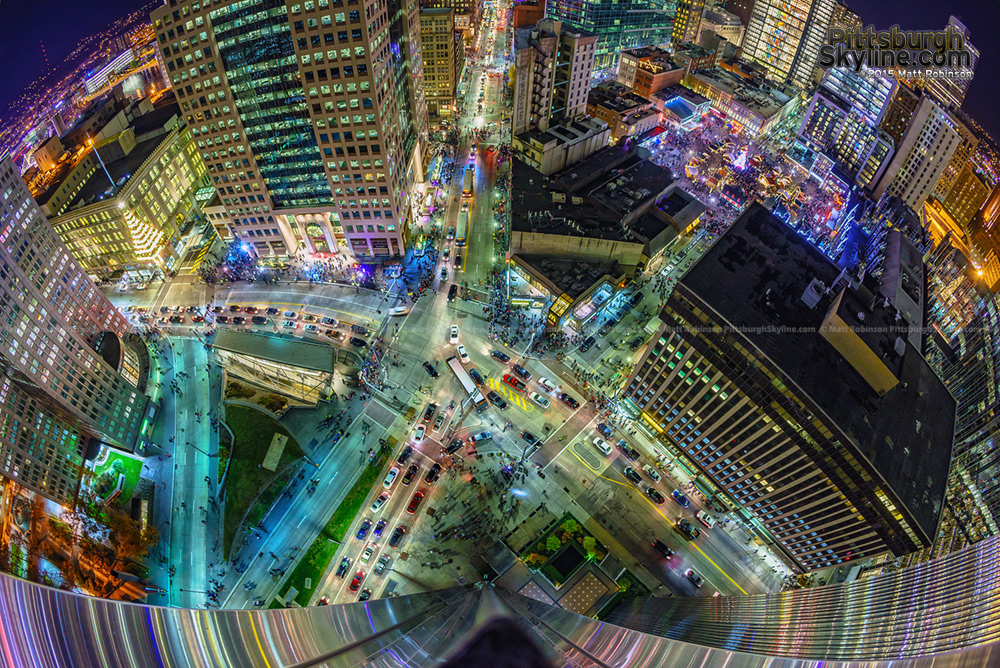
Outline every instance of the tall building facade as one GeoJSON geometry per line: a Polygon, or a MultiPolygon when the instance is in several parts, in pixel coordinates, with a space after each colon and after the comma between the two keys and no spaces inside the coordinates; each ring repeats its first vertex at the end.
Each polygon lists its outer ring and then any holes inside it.
{"type": "Polygon", "coordinates": [[[959,134],[962,139],[938,180],[935,186],[935,195],[942,200],[946,197],[956,182],[961,172],[972,163],[973,157],[976,155],[979,139],[972,126],[964,121],[969,117],[953,106],[948,109],[952,122],[952,126],[959,134]]]}
{"type": "Polygon", "coordinates": [[[826,32],[832,22],[835,0],[756,0],[743,42],[744,57],[765,67],[771,77],[778,80],[786,80],[799,87],[808,87],[813,80],[819,56],[819,51],[826,38],[826,32]]]}
{"type": "Polygon", "coordinates": [[[726,0],[725,5],[725,10],[730,13],[736,15],[744,26],[748,26],[753,15],[755,0],[726,0]]]}
{"type": "Polygon", "coordinates": [[[21,180],[10,159],[0,155],[0,309],[4,322],[0,332],[0,471],[7,478],[63,504],[74,499],[85,460],[94,456],[101,443],[132,452],[147,428],[148,399],[93,348],[100,334],[122,337],[130,328],[124,318],[108,301],[78,265],[58,237],[21,180]]]}
{"type": "Polygon", "coordinates": [[[464,65],[464,50],[461,34],[455,30],[455,10],[448,8],[420,9],[421,37],[421,48],[424,64],[424,73],[425,95],[429,117],[437,118],[453,114],[455,110],[457,85],[464,65]]]}
{"type": "Polygon", "coordinates": [[[909,343],[906,322],[898,322],[896,308],[883,306],[883,296],[852,287],[835,264],[757,203],[749,208],[677,285],[660,316],[663,323],[623,389],[624,399],[638,409],[643,426],[652,429],[693,475],[701,492],[725,505],[796,570],[811,571],[888,552],[900,555],[928,546],[936,534],[942,508],[955,414],[955,402],[917,349],[909,343]]]}
{"type": "Polygon", "coordinates": [[[950,16],[945,29],[952,29],[962,35],[965,41],[964,47],[969,55],[969,65],[956,68],[944,68],[947,72],[961,76],[938,77],[930,78],[927,82],[928,91],[945,106],[953,105],[957,108],[961,106],[971,83],[980,57],[980,51],[971,43],[971,31],[956,16],[950,16]]]}
{"type": "Polygon", "coordinates": [[[513,129],[515,135],[531,130],[544,130],[564,119],[570,119],[585,114],[598,38],[592,34],[556,20],[546,18],[534,26],[516,29],[514,36],[514,59],[515,63],[513,129]]]}
{"type": "Polygon", "coordinates": [[[925,95],[921,100],[902,139],[896,148],[896,153],[873,192],[876,199],[886,193],[900,197],[906,205],[918,212],[922,208],[926,200],[934,191],[939,179],[962,142],[962,138],[951,116],[934,100],[925,95]]]}
{"type": "Polygon", "coordinates": [[[615,68],[620,50],[665,44],[671,40],[673,32],[675,5],[665,0],[546,0],[546,16],[562,21],[597,37],[594,68],[598,70],[606,70],[615,68]]]}
{"type": "Polygon", "coordinates": [[[943,206],[959,225],[965,228],[986,202],[990,195],[991,191],[979,174],[974,171],[970,165],[966,165],[961,171],[948,193],[943,202],[943,206]]]}
{"type": "Polygon", "coordinates": [[[848,31],[861,31],[863,28],[863,23],[859,15],[844,4],[840,2],[835,2],[831,23],[831,27],[838,28],[848,31]]]}
{"type": "Polygon", "coordinates": [[[671,41],[676,44],[688,42],[697,42],[700,31],[702,16],[705,4],[704,0],[678,0],[677,8],[672,33],[671,41]]]}
{"type": "Polygon", "coordinates": [[[298,247],[284,249],[286,254],[346,250],[357,259],[386,258],[404,253],[407,222],[411,216],[410,188],[422,175],[426,121],[419,39],[419,13],[415,2],[363,3],[358,0],[310,0],[288,3],[278,0],[222,5],[194,0],[171,0],[151,14],[162,56],[182,110],[236,233],[269,253],[272,247],[265,240],[283,225],[280,238],[295,238],[298,247]]]}
{"type": "Polygon", "coordinates": [[[912,118],[921,100],[922,92],[903,82],[898,82],[895,91],[881,123],[881,127],[892,139],[895,147],[900,144],[912,118]]]}

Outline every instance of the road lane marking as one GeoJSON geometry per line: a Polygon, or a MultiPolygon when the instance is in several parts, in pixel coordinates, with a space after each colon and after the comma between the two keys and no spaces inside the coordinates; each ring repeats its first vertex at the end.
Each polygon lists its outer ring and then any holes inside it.
{"type": "Polygon", "coordinates": [[[531,413],[535,410],[534,405],[529,402],[525,397],[514,391],[505,384],[498,381],[494,378],[489,378],[486,383],[490,388],[498,392],[527,413],[531,413]]]}

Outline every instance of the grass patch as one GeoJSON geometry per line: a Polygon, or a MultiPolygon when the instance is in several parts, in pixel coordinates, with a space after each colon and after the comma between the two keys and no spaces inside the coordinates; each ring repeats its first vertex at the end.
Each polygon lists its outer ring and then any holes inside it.
{"type": "Polygon", "coordinates": [[[227,557],[243,517],[247,514],[247,523],[251,526],[256,523],[279,496],[287,481],[288,467],[304,455],[302,450],[286,429],[271,417],[260,411],[242,406],[231,405],[226,407],[226,421],[233,433],[235,441],[231,449],[229,472],[225,488],[224,549],[227,557]],[[260,468],[275,432],[290,436],[274,473],[260,468]]]}
{"type": "Polygon", "coordinates": [[[287,593],[292,586],[298,589],[295,601],[302,606],[307,606],[317,585],[329,566],[332,559],[351,524],[361,509],[369,492],[381,475],[384,461],[380,458],[368,465],[359,478],[329,519],[327,523],[292,572],[285,584],[284,592],[287,593]],[[305,589],[305,579],[311,579],[311,588],[305,589]]]}
{"type": "Polygon", "coordinates": [[[232,440],[228,432],[224,429],[219,429],[219,445],[218,468],[218,482],[222,482],[231,453],[232,449],[232,440]]]}
{"type": "Polygon", "coordinates": [[[268,604],[268,609],[283,609],[285,606],[277,599],[273,599],[269,605],[268,604]]]}
{"type": "Polygon", "coordinates": [[[110,448],[105,447],[99,459],[94,468],[94,483],[99,484],[103,476],[107,476],[104,480],[109,489],[113,488],[119,474],[124,475],[123,487],[117,502],[124,503],[129,500],[139,482],[143,464],[143,460],[114,451],[110,448]]]}

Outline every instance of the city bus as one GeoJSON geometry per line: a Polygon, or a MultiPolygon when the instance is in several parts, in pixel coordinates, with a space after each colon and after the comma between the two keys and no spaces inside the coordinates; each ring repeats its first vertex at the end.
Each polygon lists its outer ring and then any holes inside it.
{"type": "Polygon", "coordinates": [[[482,413],[487,407],[487,403],[482,393],[474,383],[459,359],[455,356],[451,356],[446,362],[463,388],[474,404],[478,413],[482,413]]]}
{"type": "Polygon", "coordinates": [[[457,247],[464,247],[466,243],[469,213],[464,211],[459,213],[455,240],[457,247]]]}
{"type": "Polygon", "coordinates": [[[473,182],[474,172],[472,168],[466,168],[463,179],[463,197],[467,197],[471,198],[473,194],[473,182]]]}

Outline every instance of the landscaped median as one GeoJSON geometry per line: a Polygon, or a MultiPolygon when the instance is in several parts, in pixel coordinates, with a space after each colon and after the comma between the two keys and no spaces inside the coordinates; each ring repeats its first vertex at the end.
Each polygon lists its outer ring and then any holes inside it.
{"type": "Polygon", "coordinates": [[[600,561],[607,553],[607,549],[602,545],[571,515],[567,513],[537,540],[526,548],[520,556],[524,563],[544,576],[554,587],[559,588],[581,567],[589,561],[600,561]]]}
{"type": "Polygon", "coordinates": [[[226,422],[233,433],[235,441],[232,445],[225,482],[225,501],[223,549],[228,554],[241,523],[251,528],[259,521],[278,497],[288,481],[289,467],[303,456],[303,452],[295,440],[283,426],[266,413],[249,407],[237,405],[226,405],[226,422]],[[290,436],[272,472],[262,467],[275,433],[290,436]]]}
{"type": "Polygon", "coordinates": [[[306,606],[327,570],[332,559],[344,538],[353,521],[361,509],[370,491],[383,472],[384,457],[379,457],[368,465],[331,516],[323,529],[298,563],[285,583],[282,593],[283,599],[293,587],[298,591],[293,601],[302,606],[306,606]],[[307,579],[310,586],[306,587],[307,579]]]}

